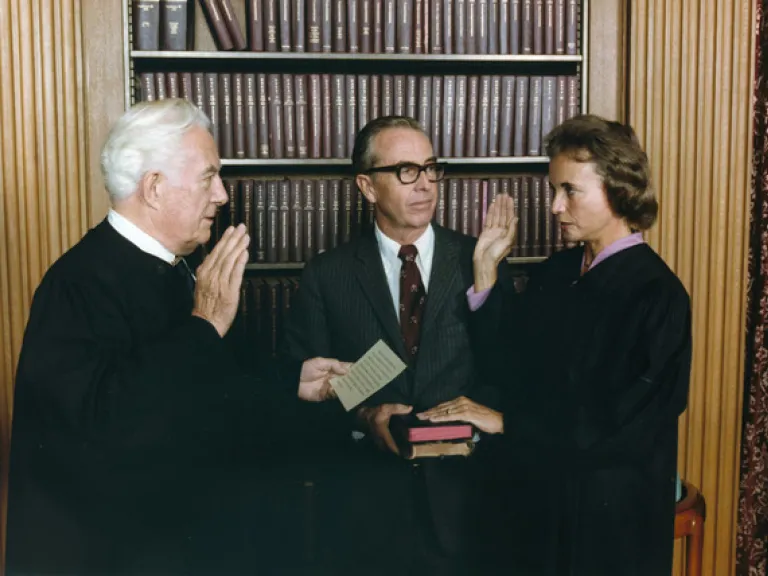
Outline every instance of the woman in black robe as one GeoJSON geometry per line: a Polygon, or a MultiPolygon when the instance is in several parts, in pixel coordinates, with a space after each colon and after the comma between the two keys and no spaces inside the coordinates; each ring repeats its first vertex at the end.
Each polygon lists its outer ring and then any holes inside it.
{"type": "Polygon", "coordinates": [[[678,417],[686,407],[690,375],[691,325],[689,296],[678,278],[643,240],[641,233],[654,223],[657,211],[647,158],[631,128],[593,116],[580,116],[561,124],[548,136],[549,176],[554,208],[565,243],[575,246],[555,254],[533,269],[525,291],[518,295],[505,278],[497,278],[497,265],[510,251],[517,222],[511,197],[501,197],[491,206],[475,252],[475,284],[468,296],[473,313],[478,351],[485,359],[485,368],[502,388],[503,415],[464,398],[446,403],[420,415],[433,421],[465,420],[490,433],[503,433],[496,458],[498,486],[484,491],[493,500],[488,507],[491,549],[502,550],[503,559],[489,554],[490,573],[522,575],[669,575],[672,569],[678,417]]]}

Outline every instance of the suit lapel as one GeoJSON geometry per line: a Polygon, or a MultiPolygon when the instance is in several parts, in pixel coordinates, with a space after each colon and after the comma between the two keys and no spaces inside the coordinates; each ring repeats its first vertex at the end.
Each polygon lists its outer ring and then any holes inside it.
{"type": "Polygon", "coordinates": [[[406,358],[405,348],[402,339],[399,322],[394,310],[394,305],[384,271],[377,243],[372,232],[361,237],[358,245],[355,272],[363,292],[369,301],[379,320],[389,340],[389,343],[401,358],[406,358]]]}
{"type": "Polygon", "coordinates": [[[422,345],[430,331],[434,326],[441,310],[445,304],[448,296],[451,292],[459,270],[459,245],[442,227],[435,225],[435,247],[425,312],[422,326],[421,339],[422,345]]]}

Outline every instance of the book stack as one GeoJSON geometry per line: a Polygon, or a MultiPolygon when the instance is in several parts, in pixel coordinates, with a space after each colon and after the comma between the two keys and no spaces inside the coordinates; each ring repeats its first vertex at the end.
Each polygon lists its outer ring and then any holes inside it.
{"type": "Polygon", "coordinates": [[[409,459],[454,456],[468,456],[472,451],[474,446],[473,439],[475,432],[471,424],[460,422],[432,423],[420,420],[411,414],[402,416],[396,415],[390,419],[390,430],[402,456],[409,459]]]}

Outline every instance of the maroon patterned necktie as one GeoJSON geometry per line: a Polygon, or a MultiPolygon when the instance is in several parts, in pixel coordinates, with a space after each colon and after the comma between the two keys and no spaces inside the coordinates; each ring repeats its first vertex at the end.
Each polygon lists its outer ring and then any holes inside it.
{"type": "Polygon", "coordinates": [[[408,356],[411,361],[415,359],[418,353],[422,318],[426,300],[426,292],[416,261],[418,250],[414,245],[403,245],[400,250],[398,256],[402,262],[400,277],[400,302],[399,311],[401,331],[403,339],[408,356]]]}

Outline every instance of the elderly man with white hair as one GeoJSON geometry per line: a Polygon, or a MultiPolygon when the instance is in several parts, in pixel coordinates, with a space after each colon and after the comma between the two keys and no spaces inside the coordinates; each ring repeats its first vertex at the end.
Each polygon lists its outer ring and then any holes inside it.
{"type": "MultiPolygon", "coordinates": [[[[238,466],[258,466],[260,425],[281,409],[234,370],[235,363],[222,340],[235,318],[249,242],[244,226],[230,227],[194,274],[183,258],[209,240],[212,221],[227,198],[219,173],[220,161],[207,117],[186,101],[174,99],[134,106],[115,124],[102,151],[102,168],[112,207],[106,218],[50,267],[35,294],[17,371],[10,469],[7,574],[154,574],[239,572],[236,489],[238,466]]],[[[346,372],[347,365],[327,358],[308,359],[293,375],[296,395],[303,400],[323,400],[329,395],[329,377],[346,372]]]]}

